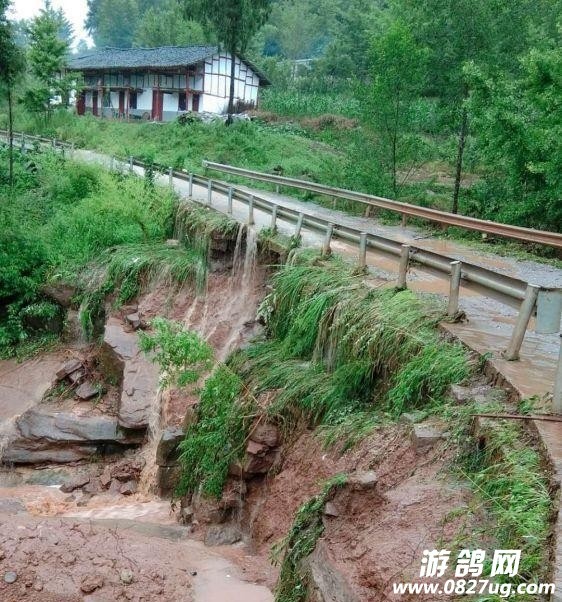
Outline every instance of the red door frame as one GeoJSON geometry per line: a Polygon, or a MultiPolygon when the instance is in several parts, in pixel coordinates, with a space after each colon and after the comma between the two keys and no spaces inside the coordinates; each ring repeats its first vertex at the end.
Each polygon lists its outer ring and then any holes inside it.
{"type": "Polygon", "coordinates": [[[79,93],[76,103],[76,108],[78,116],[79,115],[84,115],[85,113],[85,91],[83,91],[79,93]]]}
{"type": "Polygon", "coordinates": [[[162,121],[163,113],[163,93],[159,89],[155,88],[153,89],[152,108],[151,115],[153,120],[162,121]]]}
{"type": "Polygon", "coordinates": [[[124,117],[125,113],[125,91],[120,89],[119,94],[119,117],[124,117]]]}
{"type": "Polygon", "coordinates": [[[92,93],[92,112],[94,116],[98,116],[99,113],[98,108],[98,92],[99,91],[95,90],[92,93]]]}

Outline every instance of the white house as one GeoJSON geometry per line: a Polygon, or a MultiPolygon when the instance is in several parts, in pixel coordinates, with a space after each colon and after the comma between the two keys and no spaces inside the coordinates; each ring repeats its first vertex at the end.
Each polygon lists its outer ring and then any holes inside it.
{"type": "MultiPolygon", "coordinates": [[[[231,54],[221,51],[215,46],[197,46],[119,49],[107,48],[88,52],[71,59],[69,69],[83,73],[84,86],[78,96],[76,105],[78,114],[90,113],[100,116],[120,118],[137,118],[164,121],[170,120],[187,111],[201,111],[221,114],[227,112],[231,67],[231,54]]],[[[250,61],[235,56],[235,104],[239,108],[257,107],[259,88],[270,84],[267,79],[250,61]]]]}

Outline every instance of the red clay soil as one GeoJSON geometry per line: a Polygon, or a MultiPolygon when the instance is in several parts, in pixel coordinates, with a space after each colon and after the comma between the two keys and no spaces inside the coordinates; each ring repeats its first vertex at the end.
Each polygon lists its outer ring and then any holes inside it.
{"type": "Polygon", "coordinates": [[[14,516],[0,515],[0,599],[4,601],[32,600],[64,602],[82,601],[101,602],[133,600],[137,602],[182,600],[191,601],[190,559],[175,542],[152,537],[148,546],[146,539],[133,532],[107,528],[82,522],[21,515],[14,516]],[[18,579],[13,583],[5,583],[4,574],[14,571],[18,579]]]}
{"type": "MultiPolygon", "coordinates": [[[[247,515],[256,550],[265,556],[273,545],[286,535],[300,506],[320,490],[320,482],[339,472],[374,471],[378,478],[375,492],[343,490],[333,501],[339,513],[337,517],[324,517],[325,531],[322,539],[332,564],[340,571],[362,602],[377,602],[383,600],[408,600],[407,596],[392,596],[392,582],[418,581],[423,549],[444,549],[466,525],[466,513],[450,513],[461,508],[466,508],[470,492],[454,481],[447,471],[448,454],[442,446],[417,453],[410,439],[408,426],[397,425],[379,430],[343,456],[324,450],[319,439],[309,432],[304,433],[288,452],[281,472],[262,485],[255,483],[250,486],[247,515]]],[[[432,599],[417,594],[415,601],[432,599]]],[[[439,598],[447,601],[447,595],[439,598]]]]}
{"type": "MultiPolygon", "coordinates": [[[[244,344],[258,332],[260,327],[255,321],[257,307],[265,295],[266,270],[257,265],[253,281],[244,284],[240,278],[232,278],[229,270],[209,273],[205,294],[198,297],[191,286],[175,292],[164,286],[158,287],[141,298],[138,304],[138,310],[143,320],[148,321],[157,316],[162,316],[182,322],[188,328],[199,333],[214,348],[216,359],[225,360],[229,353],[244,344]]],[[[189,407],[198,401],[198,395],[187,388],[180,391],[170,390],[166,392],[163,407],[163,415],[166,426],[181,425],[189,407]]]]}

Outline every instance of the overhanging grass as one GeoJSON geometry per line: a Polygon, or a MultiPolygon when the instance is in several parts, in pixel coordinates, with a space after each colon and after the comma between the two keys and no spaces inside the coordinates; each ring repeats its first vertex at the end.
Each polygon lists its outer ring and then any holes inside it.
{"type": "Polygon", "coordinates": [[[272,278],[273,290],[262,306],[262,314],[268,318],[268,340],[256,343],[234,360],[239,371],[253,386],[256,394],[268,390],[277,390],[275,401],[268,410],[272,414],[283,415],[297,407],[315,423],[334,424],[350,423],[349,414],[367,410],[390,413],[394,417],[409,409],[439,404],[449,385],[467,378],[470,372],[466,350],[459,344],[446,342],[438,334],[436,326],[442,314],[439,308],[408,291],[396,291],[392,289],[371,289],[344,264],[335,259],[319,263],[317,259],[301,264],[283,266],[272,278]]]}
{"type": "Polygon", "coordinates": [[[123,245],[105,250],[100,257],[82,276],[82,286],[81,321],[87,335],[92,333],[93,322],[107,295],[115,294],[117,304],[125,303],[139,294],[144,287],[157,282],[171,286],[190,282],[202,286],[206,277],[206,258],[197,250],[182,246],[172,247],[160,242],[123,245]]]}

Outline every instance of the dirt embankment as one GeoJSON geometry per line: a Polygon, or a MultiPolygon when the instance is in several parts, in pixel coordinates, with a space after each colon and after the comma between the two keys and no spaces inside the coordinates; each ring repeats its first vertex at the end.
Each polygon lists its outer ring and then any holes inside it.
{"type": "Polygon", "coordinates": [[[455,481],[448,469],[451,454],[440,440],[422,441],[413,436],[411,424],[382,427],[355,448],[341,455],[336,450],[326,451],[320,438],[310,431],[304,432],[290,449],[285,450],[282,468],[276,475],[250,480],[241,523],[247,528],[256,552],[263,556],[268,555],[272,546],[286,536],[301,505],[321,490],[322,483],[337,473],[348,473],[352,482],[355,477],[363,483],[346,485],[325,507],[323,521],[325,530],[311,558],[314,577],[312,581],[322,589],[327,574],[329,587],[334,588],[334,580],[341,582],[342,592],[334,600],[370,602],[399,599],[392,594],[392,582],[414,581],[418,578],[423,550],[445,547],[462,531],[469,528],[466,509],[470,499],[470,492],[455,481]]]}

